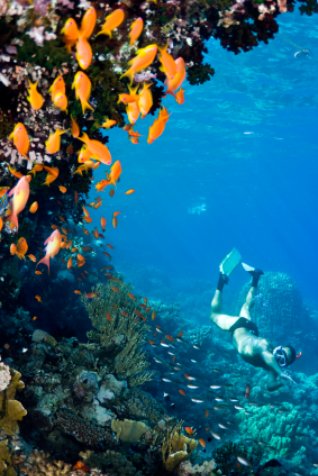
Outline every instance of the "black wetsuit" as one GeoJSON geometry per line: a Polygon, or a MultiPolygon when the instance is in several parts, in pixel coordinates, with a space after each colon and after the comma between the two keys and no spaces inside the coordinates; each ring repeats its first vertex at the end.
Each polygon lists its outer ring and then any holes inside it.
{"type": "Polygon", "coordinates": [[[251,321],[252,320],[247,319],[244,317],[239,317],[239,319],[233,324],[229,330],[231,334],[233,334],[235,330],[241,328],[245,328],[252,332],[255,336],[259,336],[258,328],[257,328],[256,324],[251,321]]]}

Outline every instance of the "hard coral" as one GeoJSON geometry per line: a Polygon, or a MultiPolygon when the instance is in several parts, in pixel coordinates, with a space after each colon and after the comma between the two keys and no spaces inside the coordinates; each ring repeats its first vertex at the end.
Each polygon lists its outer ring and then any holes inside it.
{"type": "Polygon", "coordinates": [[[114,284],[111,280],[106,284],[99,284],[95,289],[96,298],[93,300],[83,299],[94,328],[88,334],[89,339],[93,342],[99,344],[100,348],[99,352],[105,359],[118,377],[127,379],[130,386],[139,385],[151,379],[152,373],[147,370],[148,365],[143,349],[147,328],[145,321],[144,310],[140,305],[136,297],[132,295],[130,287],[121,280],[117,279],[114,284]]]}
{"type": "Polygon", "coordinates": [[[162,446],[162,459],[165,469],[169,472],[175,471],[182,461],[188,459],[191,453],[197,446],[197,441],[182,434],[182,423],[179,423],[174,426],[168,429],[166,436],[163,441],[162,446]]]}

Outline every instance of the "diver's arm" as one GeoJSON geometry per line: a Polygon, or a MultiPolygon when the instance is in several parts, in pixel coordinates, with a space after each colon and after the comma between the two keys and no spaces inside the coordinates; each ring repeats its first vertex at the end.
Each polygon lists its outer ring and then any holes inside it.
{"type": "Polygon", "coordinates": [[[275,358],[272,353],[267,350],[264,350],[262,353],[262,357],[264,362],[266,365],[272,372],[276,377],[276,378],[281,376],[282,375],[282,371],[275,358]]]}
{"type": "Polygon", "coordinates": [[[266,366],[266,367],[270,369],[271,378],[266,387],[268,391],[274,391],[278,389],[283,386],[283,382],[280,379],[282,372],[275,358],[272,353],[266,350],[265,349],[262,353],[262,357],[266,366]]]}
{"type": "Polygon", "coordinates": [[[267,385],[267,389],[270,391],[276,390],[284,385],[283,379],[295,383],[294,381],[287,373],[283,372],[272,353],[268,351],[263,351],[262,354],[263,359],[267,367],[271,369],[272,378],[271,382],[267,385]]]}

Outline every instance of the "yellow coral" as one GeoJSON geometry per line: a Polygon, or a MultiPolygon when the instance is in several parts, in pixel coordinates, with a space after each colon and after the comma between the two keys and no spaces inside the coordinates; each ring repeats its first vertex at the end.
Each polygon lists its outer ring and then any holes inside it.
{"type": "Polygon", "coordinates": [[[178,467],[181,462],[186,460],[189,456],[192,451],[197,447],[197,441],[184,435],[181,433],[182,427],[182,422],[179,422],[178,424],[168,430],[167,434],[163,441],[162,446],[162,455],[163,463],[165,468],[168,472],[172,472],[178,467]]]}
{"type": "Polygon", "coordinates": [[[11,369],[12,378],[10,383],[8,387],[0,393],[0,429],[2,429],[6,435],[13,436],[18,430],[18,422],[28,413],[20,402],[14,399],[16,391],[24,388],[24,383],[20,380],[21,374],[18,372],[11,369]]]}
{"type": "Polygon", "coordinates": [[[139,421],[126,419],[123,420],[113,419],[111,423],[111,429],[115,432],[118,439],[126,443],[132,443],[132,444],[140,442],[140,440],[146,433],[152,430],[144,423],[139,421]]]}

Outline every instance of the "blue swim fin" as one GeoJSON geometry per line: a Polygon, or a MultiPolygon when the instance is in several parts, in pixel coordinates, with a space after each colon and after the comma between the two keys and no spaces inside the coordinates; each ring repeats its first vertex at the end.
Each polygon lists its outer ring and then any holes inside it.
{"type": "Polygon", "coordinates": [[[219,268],[220,272],[221,273],[227,276],[231,276],[230,275],[233,271],[241,262],[242,257],[238,250],[234,247],[225,257],[220,264],[219,268]]]}

